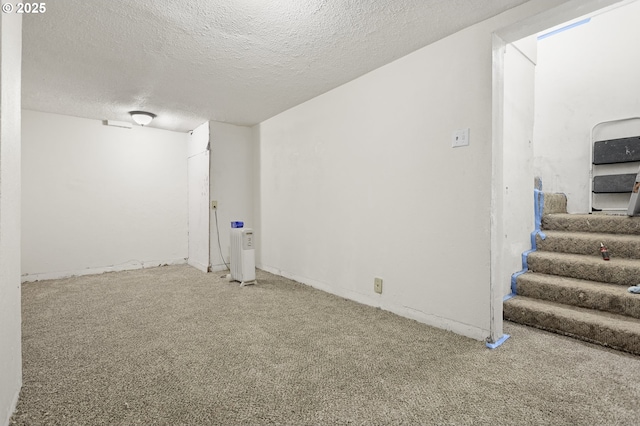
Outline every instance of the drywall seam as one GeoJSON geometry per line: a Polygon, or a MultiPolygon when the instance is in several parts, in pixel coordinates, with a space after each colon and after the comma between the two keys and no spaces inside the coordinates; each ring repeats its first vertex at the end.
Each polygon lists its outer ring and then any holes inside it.
{"type": "Polygon", "coordinates": [[[504,300],[507,300],[516,295],[516,285],[517,277],[528,271],[528,264],[527,260],[529,254],[537,250],[536,236],[540,235],[543,240],[547,237],[541,230],[541,225],[544,203],[544,194],[542,191],[542,184],[540,180],[537,188],[534,189],[535,228],[531,235],[531,249],[522,253],[522,270],[513,274],[511,280],[511,294],[506,296],[504,300]]]}
{"type": "Polygon", "coordinates": [[[107,272],[114,272],[140,269],[144,269],[169,265],[179,265],[188,263],[186,258],[178,258],[174,259],[161,261],[157,260],[148,260],[142,261],[134,260],[116,265],[94,268],[88,268],[80,270],[48,272],[44,273],[36,273],[26,274],[22,276],[22,282],[33,282],[42,280],[59,279],[76,276],[93,275],[101,274],[107,272]]]}

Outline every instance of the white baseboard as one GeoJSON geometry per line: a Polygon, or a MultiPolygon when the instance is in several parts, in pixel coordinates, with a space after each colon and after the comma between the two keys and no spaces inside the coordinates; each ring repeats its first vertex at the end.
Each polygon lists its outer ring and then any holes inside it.
{"type": "Polygon", "coordinates": [[[393,313],[403,317],[412,319],[426,325],[446,330],[476,340],[483,341],[490,335],[490,331],[472,325],[466,324],[453,320],[426,313],[410,307],[391,304],[382,304],[379,300],[373,299],[359,293],[334,287],[326,283],[319,282],[308,278],[288,273],[279,269],[261,265],[258,268],[266,271],[304,284],[337,296],[345,298],[362,304],[379,308],[393,313]]]}
{"type": "Polygon", "coordinates": [[[31,282],[45,280],[66,278],[74,276],[94,275],[109,272],[113,272],[129,270],[142,269],[156,267],[166,265],[171,265],[186,264],[188,259],[182,258],[166,260],[159,261],[155,260],[129,262],[117,265],[98,267],[90,267],[85,269],[69,271],[60,271],[37,273],[31,273],[23,274],[21,278],[21,282],[31,282]]]}
{"type": "Polygon", "coordinates": [[[227,266],[223,265],[225,264],[222,264],[218,265],[211,265],[210,267],[210,271],[213,272],[225,271],[228,270],[227,266]]]}
{"type": "Polygon", "coordinates": [[[187,263],[188,265],[193,267],[203,272],[209,272],[209,266],[207,265],[202,264],[198,262],[194,262],[189,260],[187,263]]]}

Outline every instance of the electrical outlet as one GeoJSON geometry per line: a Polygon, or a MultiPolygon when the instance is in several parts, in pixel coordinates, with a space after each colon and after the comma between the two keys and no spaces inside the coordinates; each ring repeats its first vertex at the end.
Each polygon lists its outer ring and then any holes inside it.
{"type": "Polygon", "coordinates": [[[374,278],[374,291],[377,293],[381,294],[382,292],[382,286],[383,282],[382,278],[374,278]]]}
{"type": "Polygon", "coordinates": [[[211,201],[211,209],[213,210],[217,210],[218,204],[218,202],[216,201],[211,201]]]}

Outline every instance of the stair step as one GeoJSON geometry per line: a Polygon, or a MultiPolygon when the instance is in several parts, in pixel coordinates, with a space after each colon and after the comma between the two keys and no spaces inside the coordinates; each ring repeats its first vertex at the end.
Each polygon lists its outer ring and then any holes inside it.
{"type": "Polygon", "coordinates": [[[567,214],[567,199],[565,194],[559,193],[544,193],[544,199],[543,210],[544,214],[559,213],[567,214]]]}
{"type": "Polygon", "coordinates": [[[528,254],[528,269],[531,271],[551,275],[557,275],[565,277],[629,286],[640,284],[640,260],[634,259],[613,258],[609,261],[605,261],[598,255],[592,256],[541,251],[536,251],[528,254]]]}
{"type": "Polygon", "coordinates": [[[548,251],[600,256],[599,251],[601,241],[605,244],[612,258],[623,258],[640,259],[640,235],[630,235],[603,233],[568,232],[564,231],[548,230],[544,231],[546,237],[543,241],[538,234],[537,241],[537,246],[540,251],[548,251]]]}
{"type": "Polygon", "coordinates": [[[507,320],[577,338],[602,345],[640,355],[640,320],[609,313],[564,305],[552,302],[533,299],[521,296],[517,296],[504,302],[504,318],[507,320]]]}
{"type": "Polygon", "coordinates": [[[549,230],[553,230],[575,232],[590,232],[616,234],[623,234],[640,235],[640,217],[631,217],[619,215],[593,214],[569,214],[556,213],[544,215],[542,221],[542,227],[544,231],[549,230]]]}
{"type": "Polygon", "coordinates": [[[522,296],[585,308],[599,310],[640,319],[640,295],[629,293],[626,287],[618,285],[537,273],[529,272],[518,276],[516,284],[516,293],[522,296]]]}

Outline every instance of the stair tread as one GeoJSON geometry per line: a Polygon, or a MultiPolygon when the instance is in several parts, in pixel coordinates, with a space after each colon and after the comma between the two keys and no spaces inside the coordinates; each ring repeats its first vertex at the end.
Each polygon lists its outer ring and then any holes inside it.
{"type": "Polygon", "coordinates": [[[640,267],[640,259],[622,258],[611,257],[609,261],[603,260],[600,254],[589,255],[581,254],[537,250],[529,254],[528,257],[551,259],[556,259],[560,261],[567,261],[601,265],[612,268],[617,266],[640,267]]]}
{"type": "Polygon", "coordinates": [[[624,215],[586,214],[551,213],[543,215],[542,222],[543,233],[549,230],[562,230],[582,232],[596,232],[620,234],[631,234],[636,235],[640,234],[640,217],[631,217],[624,215]]]}
{"type": "Polygon", "coordinates": [[[618,295],[622,295],[631,299],[637,299],[640,304],[640,295],[629,293],[625,287],[615,284],[601,282],[569,277],[540,273],[530,271],[518,277],[521,278],[536,281],[542,281],[546,283],[555,285],[566,288],[573,288],[610,294],[618,295]]]}
{"type": "Polygon", "coordinates": [[[633,259],[617,257],[613,257],[608,261],[603,260],[600,256],[558,252],[536,251],[529,254],[527,260],[529,270],[547,274],[609,283],[626,286],[636,285],[640,279],[640,259],[633,259]]]}
{"type": "Polygon", "coordinates": [[[597,220],[602,219],[618,221],[636,221],[640,223],[640,216],[629,216],[623,213],[619,214],[607,214],[569,213],[549,213],[544,216],[560,217],[583,218],[594,218],[597,220]]]}
{"type": "Polygon", "coordinates": [[[539,234],[537,240],[538,251],[559,252],[599,256],[600,243],[604,243],[608,248],[611,257],[616,258],[640,259],[640,235],[638,235],[568,231],[550,230],[544,232],[545,237],[543,240],[539,234]]]}
{"type": "Polygon", "coordinates": [[[640,355],[640,320],[621,315],[572,306],[520,296],[516,296],[504,302],[504,319],[526,325],[565,335],[609,347],[640,355]]]}
{"type": "Polygon", "coordinates": [[[621,234],[600,232],[580,231],[572,231],[556,230],[550,229],[552,230],[542,230],[547,238],[552,237],[558,238],[563,237],[570,237],[579,239],[590,240],[592,239],[597,240],[601,240],[606,243],[606,240],[616,240],[621,241],[636,242],[640,241],[640,235],[628,234],[621,234]]]}
{"type": "Polygon", "coordinates": [[[640,319],[640,295],[629,293],[626,287],[620,285],[560,276],[533,272],[528,272],[517,277],[517,294],[528,297],[599,310],[625,315],[640,319]]]}
{"type": "Polygon", "coordinates": [[[517,296],[504,302],[514,307],[523,308],[545,313],[552,313],[556,316],[570,320],[596,325],[629,333],[636,334],[640,337],[640,320],[622,315],[606,312],[566,305],[554,302],[530,298],[523,296],[517,296]]]}

